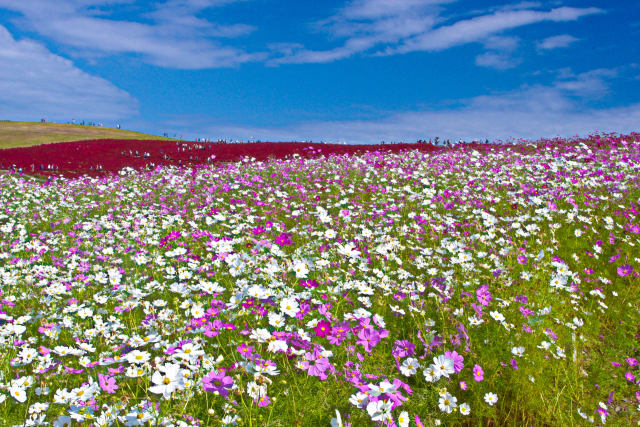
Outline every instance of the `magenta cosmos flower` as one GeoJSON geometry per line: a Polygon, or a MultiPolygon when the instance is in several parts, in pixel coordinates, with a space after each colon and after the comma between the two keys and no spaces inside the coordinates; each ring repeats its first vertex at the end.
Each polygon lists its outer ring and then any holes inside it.
{"type": "Polygon", "coordinates": [[[405,358],[403,357],[413,356],[415,353],[415,344],[407,340],[398,340],[394,342],[394,347],[392,351],[392,355],[396,357],[405,358]]]}
{"type": "Polygon", "coordinates": [[[380,333],[371,327],[368,327],[361,330],[358,334],[358,339],[355,344],[362,345],[367,353],[371,352],[371,349],[377,345],[381,341],[380,333]]]}
{"type": "Polygon", "coordinates": [[[628,276],[633,270],[632,266],[627,264],[618,267],[617,270],[618,275],[622,277],[628,276]]]}
{"type": "Polygon", "coordinates": [[[224,371],[211,371],[207,376],[203,377],[203,389],[208,392],[218,392],[222,396],[227,396],[229,392],[233,385],[233,379],[229,376],[226,375],[224,371]]]}
{"type": "Polygon", "coordinates": [[[491,294],[488,290],[488,285],[484,285],[480,287],[480,288],[476,290],[476,294],[478,302],[483,306],[488,306],[492,298],[491,294]]]}
{"type": "Polygon", "coordinates": [[[315,333],[315,336],[322,337],[324,337],[328,335],[332,332],[331,323],[327,321],[324,320],[319,322],[318,323],[314,329],[315,333]]]}

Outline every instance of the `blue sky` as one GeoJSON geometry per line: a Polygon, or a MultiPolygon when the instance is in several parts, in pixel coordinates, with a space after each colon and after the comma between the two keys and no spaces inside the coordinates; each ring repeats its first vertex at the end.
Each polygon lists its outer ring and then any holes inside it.
{"type": "Polygon", "coordinates": [[[93,121],[158,134],[214,138],[370,142],[439,138],[496,139],[585,135],[591,132],[627,132],[640,130],[640,3],[631,0],[563,0],[510,2],[453,0],[334,0],[312,1],[264,0],[176,0],[154,1],[114,0],[0,0],[0,119],[21,120],[93,121]]]}

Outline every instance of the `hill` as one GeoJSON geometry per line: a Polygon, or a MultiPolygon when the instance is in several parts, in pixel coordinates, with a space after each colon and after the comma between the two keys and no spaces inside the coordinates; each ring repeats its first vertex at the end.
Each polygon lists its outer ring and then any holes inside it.
{"type": "Polygon", "coordinates": [[[125,130],[104,127],[68,124],[54,123],[21,122],[7,121],[0,121],[0,149],[8,148],[25,147],[58,142],[65,142],[86,140],[107,139],[163,140],[174,140],[172,139],[148,134],[125,130]]]}

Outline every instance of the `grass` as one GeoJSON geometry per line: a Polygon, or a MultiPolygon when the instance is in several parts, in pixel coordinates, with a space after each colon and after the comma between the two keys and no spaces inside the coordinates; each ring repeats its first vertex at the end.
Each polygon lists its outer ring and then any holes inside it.
{"type": "Polygon", "coordinates": [[[127,139],[150,140],[175,140],[175,139],[137,132],[105,127],[89,126],[69,124],[53,123],[20,122],[8,121],[0,121],[0,149],[22,147],[26,147],[59,142],[64,142],[99,139],[127,139]]]}

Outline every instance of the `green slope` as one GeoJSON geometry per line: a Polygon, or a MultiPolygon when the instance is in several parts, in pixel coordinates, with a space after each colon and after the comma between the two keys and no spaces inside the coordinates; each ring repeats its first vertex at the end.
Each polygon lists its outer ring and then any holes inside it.
{"type": "Polygon", "coordinates": [[[134,139],[173,140],[172,138],[168,138],[137,132],[104,127],[76,125],[69,124],[51,123],[0,121],[0,149],[7,148],[24,147],[57,142],[62,142],[95,139],[134,139]]]}

